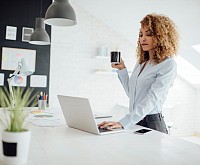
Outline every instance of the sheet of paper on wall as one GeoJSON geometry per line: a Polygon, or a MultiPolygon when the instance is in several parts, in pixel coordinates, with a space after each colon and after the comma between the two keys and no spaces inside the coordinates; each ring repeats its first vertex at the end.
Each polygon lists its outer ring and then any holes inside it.
{"type": "Polygon", "coordinates": [[[11,26],[6,26],[6,35],[5,39],[10,40],[16,40],[17,32],[17,27],[11,26]]]}
{"type": "Polygon", "coordinates": [[[25,42],[29,42],[30,41],[30,37],[34,30],[35,29],[31,28],[23,27],[22,32],[22,41],[25,42]]]}
{"type": "Polygon", "coordinates": [[[26,58],[26,62],[27,60],[29,67],[30,65],[31,70],[35,71],[36,55],[36,50],[14,48],[2,47],[2,64],[1,69],[4,70],[16,70],[16,69],[18,66],[18,62],[20,62],[22,58],[26,58]]]}
{"type": "MultiPolygon", "coordinates": [[[[14,76],[14,80],[13,78],[11,82],[12,86],[26,87],[27,81],[27,77],[26,76],[18,75],[15,77],[14,76]]],[[[12,74],[8,75],[11,76],[12,76],[12,74]]]]}
{"type": "Polygon", "coordinates": [[[47,85],[47,76],[45,75],[31,75],[30,78],[30,87],[46,87],[47,85]]]}
{"type": "Polygon", "coordinates": [[[2,73],[0,73],[0,86],[3,86],[4,84],[4,74],[2,73]]]}

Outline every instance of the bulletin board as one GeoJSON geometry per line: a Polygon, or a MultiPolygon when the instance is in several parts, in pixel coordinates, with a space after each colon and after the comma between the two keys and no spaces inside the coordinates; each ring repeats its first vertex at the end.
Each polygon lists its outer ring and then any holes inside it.
{"type": "MultiPolygon", "coordinates": [[[[46,11],[48,7],[52,4],[52,0],[43,0],[42,10],[41,7],[41,0],[21,0],[19,1],[7,0],[1,2],[0,9],[0,70],[0,86],[4,86],[8,88],[8,84],[7,80],[11,74],[13,74],[17,67],[19,62],[22,58],[26,58],[29,65],[34,72],[32,75],[23,77],[23,76],[19,77],[12,82],[13,87],[18,86],[26,89],[29,88],[33,89],[32,95],[42,92],[48,94],[49,98],[49,87],[50,65],[50,45],[34,45],[29,43],[28,40],[35,27],[35,19],[38,17],[44,17],[46,11]],[[20,84],[19,85],[19,80],[23,79],[20,84]]],[[[45,28],[51,40],[51,26],[47,25],[46,24],[45,28]]],[[[49,100],[47,100],[49,106],[49,100]]]]}

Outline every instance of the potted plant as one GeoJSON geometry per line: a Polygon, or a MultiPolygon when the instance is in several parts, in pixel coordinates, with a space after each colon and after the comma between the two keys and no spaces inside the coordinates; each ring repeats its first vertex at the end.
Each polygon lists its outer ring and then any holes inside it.
{"type": "Polygon", "coordinates": [[[32,90],[30,89],[25,90],[24,88],[20,88],[18,87],[13,89],[14,99],[15,97],[15,103],[13,107],[12,100],[12,99],[9,92],[6,88],[0,88],[0,107],[2,107],[4,113],[3,114],[4,117],[0,119],[1,124],[3,128],[2,137],[2,142],[4,159],[4,163],[9,164],[25,164],[27,161],[29,150],[31,133],[30,130],[28,130],[26,122],[26,118],[29,112],[23,108],[25,107],[32,106],[36,106],[35,95],[31,97],[32,90]]]}

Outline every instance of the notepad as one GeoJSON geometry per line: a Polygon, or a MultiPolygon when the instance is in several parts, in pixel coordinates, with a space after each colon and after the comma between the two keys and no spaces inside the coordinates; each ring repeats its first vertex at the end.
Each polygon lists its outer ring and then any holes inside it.
{"type": "Polygon", "coordinates": [[[98,112],[93,112],[94,114],[95,119],[107,118],[111,118],[112,116],[113,115],[107,114],[106,114],[98,112]]]}

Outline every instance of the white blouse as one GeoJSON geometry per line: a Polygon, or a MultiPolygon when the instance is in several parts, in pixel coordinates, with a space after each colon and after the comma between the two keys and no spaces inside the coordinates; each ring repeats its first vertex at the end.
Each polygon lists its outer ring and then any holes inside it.
{"type": "Polygon", "coordinates": [[[175,61],[171,58],[166,58],[164,61],[158,64],[147,63],[142,72],[140,74],[140,71],[145,63],[141,64],[137,62],[130,78],[129,79],[128,73],[126,68],[118,71],[118,76],[129,99],[129,112],[131,112],[119,121],[119,122],[125,129],[137,123],[141,120],[147,115],[152,114],[162,113],[162,107],[168,93],[170,87],[172,87],[177,74],[177,66],[175,61]]]}

